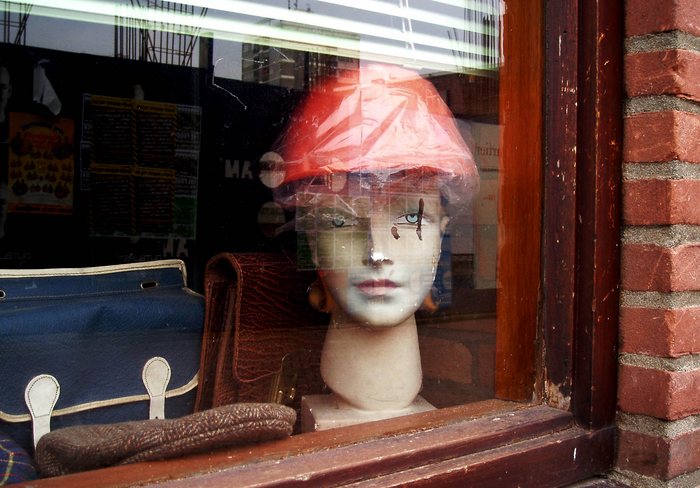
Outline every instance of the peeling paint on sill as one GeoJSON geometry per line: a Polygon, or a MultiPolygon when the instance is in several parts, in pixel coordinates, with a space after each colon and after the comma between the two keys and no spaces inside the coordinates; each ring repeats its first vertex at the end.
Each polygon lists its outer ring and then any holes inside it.
{"type": "Polygon", "coordinates": [[[548,405],[557,408],[564,410],[570,409],[571,397],[562,393],[561,388],[562,384],[555,384],[551,382],[546,382],[546,396],[548,405]]]}

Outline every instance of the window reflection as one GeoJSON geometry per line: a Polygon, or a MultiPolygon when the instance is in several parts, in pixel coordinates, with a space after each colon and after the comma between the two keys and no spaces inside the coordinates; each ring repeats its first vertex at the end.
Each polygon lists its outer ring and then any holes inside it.
{"type": "Polygon", "coordinates": [[[374,412],[407,409],[420,397],[418,409],[450,406],[493,397],[500,135],[498,112],[501,0],[369,0],[225,2],[216,6],[187,2],[54,1],[9,2],[5,41],[1,46],[0,89],[6,116],[0,123],[0,210],[0,268],[91,266],[179,258],[186,263],[190,288],[203,293],[207,260],[221,252],[265,252],[294,257],[297,271],[317,271],[321,279],[311,289],[330,321],[329,338],[320,367],[327,385],[345,405],[374,412]],[[378,347],[378,329],[390,337],[388,348],[378,347]]]}

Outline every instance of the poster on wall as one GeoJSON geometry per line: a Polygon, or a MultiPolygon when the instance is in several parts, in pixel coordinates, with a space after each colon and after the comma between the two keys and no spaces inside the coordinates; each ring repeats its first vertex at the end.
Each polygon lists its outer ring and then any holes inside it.
{"type": "Polygon", "coordinates": [[[73,211],[74,179],[74,123],[72,119],[46,117],[39,115],[23,113],[11,113],[9,119],[8,172],[8,212],[14,213],[37,214],[71,215],[73,211]]]}
{"type": "Polygon", "coordinates": [[[81,185],[90,192],[89,226],[91,236],[114,236],[194,239],[196,224],[196,207],[200,145],[201,107],[194,106],[92,95],[86,94],[83,100],[83,119],[81,153],[81,185]]]}
{"type": "Polygon", "coordinates": [[[474,202],[474,220],[476,224],[474,238],[474,286],[478,289],[495,289],[497,285],[498,216],[498,191],[499,187],[498,172],[500,161],[500,146],[501,126],[494,124],[479,123],[471,121],[468,126],[471,137],[468,142],[480,173],[480,191],[474,202]]]}

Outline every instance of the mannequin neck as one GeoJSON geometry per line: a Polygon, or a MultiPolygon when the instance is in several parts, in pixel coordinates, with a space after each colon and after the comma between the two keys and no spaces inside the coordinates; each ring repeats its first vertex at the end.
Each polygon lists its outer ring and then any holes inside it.
{"type": "Polygon", "coordinates": [[[399,325],[382,327],[366,327],[353,320],[344,313],[340,312],[332,315],[321,359],[321,373],[326,384],[341,400],[356,408],[364,410],[396,410],[405,408],[412,403],[420,390],[422,382],[422,375],[415,317],[411,315],[399,325]]]}

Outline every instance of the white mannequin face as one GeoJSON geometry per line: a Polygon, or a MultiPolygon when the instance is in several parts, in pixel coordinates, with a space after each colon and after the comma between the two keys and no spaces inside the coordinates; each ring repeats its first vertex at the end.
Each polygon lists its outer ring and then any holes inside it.
{"type": "Polygon", "coordinates": [[[439,191],[436,186],[431,189],[422,188],[419,193],[406,192],[407,185],[402,185],[403,191],[371,191],[359,197],[336,196],[331,194],[316,196],[312,212],[316,230],[307,235],[321,278],[337,304],[336,316],[348,316],[353,322],[372,327],[382,327],[399,325],[416,312],[431,289],[440,255],[442,235],[448,220],[442,209],[439,191]]]}

